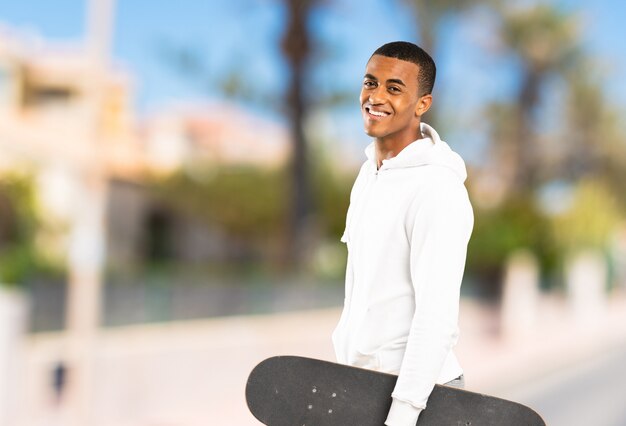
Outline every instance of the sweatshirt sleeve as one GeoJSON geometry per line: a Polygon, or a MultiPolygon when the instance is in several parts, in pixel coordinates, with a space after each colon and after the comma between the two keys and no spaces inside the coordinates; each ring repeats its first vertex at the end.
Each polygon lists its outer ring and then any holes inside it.
{"type": "Polygon", "coordinates": [[[461,283],[465,265],[467,246],[473,226],[473,215],[465,187],[460,183],[436,187],[410,209],[407,219],[407,236],[410,241],[410,273],[415,295],[416,307],[398,380],[392,394],[393,400],[390,416],[397,412],[393,425],[414,425],[419,412],[426,407],[427,400],[435,384],[447,355],[456,342],[458,335],[458,314],[461,283]],[[413,411],[406,409],[405,404],[412,406],[413,411]]]}
{"type": "Polygon", "coordinates": [[[397,400],[394,397],[392,405],[385,422],[385,426],[403,426],[408,425],[413,426],[416,424],[422,409],[413,406],[403,401],[397,400]]]}

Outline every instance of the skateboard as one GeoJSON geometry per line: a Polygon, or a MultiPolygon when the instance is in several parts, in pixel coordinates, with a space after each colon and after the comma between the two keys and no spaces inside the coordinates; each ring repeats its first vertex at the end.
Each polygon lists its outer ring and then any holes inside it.
{"type": "MultiPolygon", "coordinates": [[[[295,356],[277,356],[262,361],[250,373],[246,388],[246,400],[251,413],[262,423],[269,426],[383,426],[392,401],[391,396],[398,376],[319,360],[295,356]]],[[[420,415],[416,426],[545,426],[545,422],[535,411],[521,404],[499,398],[436,384],[428,400],[427,407],[420,415]]]]}

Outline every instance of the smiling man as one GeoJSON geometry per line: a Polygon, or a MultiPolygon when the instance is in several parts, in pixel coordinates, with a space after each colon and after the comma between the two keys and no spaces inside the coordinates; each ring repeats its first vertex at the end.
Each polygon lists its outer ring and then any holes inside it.
{"type": "Polygon", "coordinates": [[[435,384],[463,385],[463,372],[453,352],[458,336],[459,293],[465,264],[466,250],[473,226],[473,213],[464,184],[466,173],[464,162],[439,136],[433,128],[422,122],[422,116],[431,106],[436,69],[432,58],[418,46],[407,42],[392,42],[377,49],[367,63],[360,98],[365,132],[375,140],[366,148],[366,159],[352,188],[343,241],[348,247],[344,309],[332,338],[339,363],[397,374],[398,380],[392,395],[393,401],[385,424],[389,426],[414,426],[435,384]]]}

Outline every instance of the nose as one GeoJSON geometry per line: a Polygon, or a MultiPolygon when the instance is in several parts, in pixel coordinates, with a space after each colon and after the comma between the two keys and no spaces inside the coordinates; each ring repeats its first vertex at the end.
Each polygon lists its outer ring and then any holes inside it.
{"type": "Polygon", "coordinates": [[[370,91],[368,98],[370,104],[375,105],[380,104],[384,102],[384,89],[382,86],[378,86],[370,91]]]}

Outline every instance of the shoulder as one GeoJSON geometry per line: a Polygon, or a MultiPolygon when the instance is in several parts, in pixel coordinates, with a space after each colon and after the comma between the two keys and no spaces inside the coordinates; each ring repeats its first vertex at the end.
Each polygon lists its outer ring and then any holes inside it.
{"type": "Polygon", "coordinates": [[[432,165],[423,168],[425,183],[420,191],[415,194],[411,203],[413,213],[422,212],[428,215],[451,217],[471,217],[473,222],[473,212],[468,193],[463,181],[451,170],[445,167],[432,165]]]}
{"type": "Polygon", "coordinates": [[[438,199],[447,199],[451,197],[458,196],[463,198],[467,197],[467,191],[463,181],[454,171],[447,167],[436,165],[429,165],[424,168],[425,191],[423,196],[438,199]]]}

